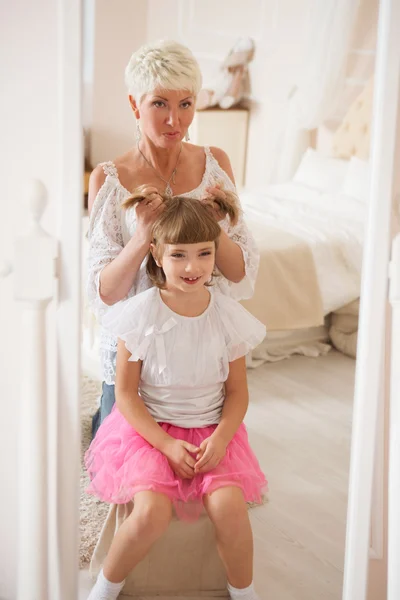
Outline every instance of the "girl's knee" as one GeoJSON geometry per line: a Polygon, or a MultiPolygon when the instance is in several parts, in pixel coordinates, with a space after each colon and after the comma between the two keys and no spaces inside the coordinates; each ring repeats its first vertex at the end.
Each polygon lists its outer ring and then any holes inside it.
{"type": "Polygon", "coordinates": [[[156,494],[151,494],[146,498],[142,498],[140,502],[135,499],[133,512],[131,516],[134,521],[136,526],[142,533],[153,534],[158,536],[163,534],[168,527],[172,516],[172,506],[171,502],[167,497],[156,494]]]}
{"type": "Polygon", "coordinates": [[[244,499],[242,491],[238,488],[228,487],[216,491],[206,496],[204,500],[205,507],[212,522],[217,528],[221,527],[226,529],[227,533],[232,532],[232,536],[236,534],[238,528],[242,528],[244,523],[248,523],[248,513],[246,503],[244,499]]]}

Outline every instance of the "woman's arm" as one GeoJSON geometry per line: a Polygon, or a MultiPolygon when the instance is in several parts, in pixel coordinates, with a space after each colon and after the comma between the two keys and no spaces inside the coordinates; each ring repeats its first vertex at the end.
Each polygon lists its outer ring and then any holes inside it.
{"type": "Polygon", "coordinates": [[[245,357],[241,357],[229,364],[229,374],[225,384],[225,398],[223,407],[221,420],[214,432],[214,436],[220,437],[227,446],[231,441],[242,422],[247,411],[249,399],[247,381],[245,357]]]}
{"type": "MultiPolygon", "coordinates": [[[[233,235],[245,227],[241,214],[237,225],[229,231],[235,239],[232,239],[226,232],[222,230],[216,255],[216,263],[218,268],[227,280],[237,283],[243,280],[247,273],[245,257],[243,245],[238,243],[239,236],[233,235]]],[[[219,165],[228,176],[232,183],[233,191],[235,183],[233,172],[228,155],[221,148],[212,147],[210,149],[214,157],[217,161],[219,165]]],[[[207,191],[216,194],[224,192],[217,187],[207,188],[207,191]]]]}
{"type": "MultiPolygon", "coordinates": [[[[223,275],[230,281],[238,284],[245,276],[245,265],[241,249],[222,229],[216,256],[216,265],[223,275]]],[[[235,184],[233,173],[229,158],[225,152],[221,149],[214,147],[210,149],[213,155],[222,169],[227,173],[233,184],[235,184]]],[[[217,193],[218,188],[210,188],[206,191],[213,191],[217,193]]]]}
{"type": "Polygon", "coordinates": [[[88,190],[88,212],[90,216],[94,203],[98,193],[104,183],[106,178],[106,174],[102,166],[98,165],[90,174],[88,190]]]}
{"type": "Polygon", "coordinates": [[[130,353],[126,348],[125,343],[119,339],[117,350],[116,379],[115,393],[116,395],[116,405],[121,413],[131,426],[151,445],[162,452],[166,444],[171,441],[171,437],[162,429],[149,413],[138,393],[139,384],[142,361],[135,362],[129,361],[130,353]]]}
{"type": "Polygon", "coordinates": [[[239,283],[246,275],[243,253],[239,245],[232,241],[228,235],[221,228],[221,233],[219,239],[218,248],[216,254],[216,265],[226,279],[235,283],[239,283]]]}
{"type": "MultiPolygon", "coordinates": [[[[100,299],[105,305],[111,305],[125,298],[132,286],[141,264],[150,249],[150,238],[143,233],[143,229],[139,228],[125,247],[122,244],[120,207],[113,198],[104,207],[100,216],[94,215],[96,219],[90,239],[90,245],[89,254],[91,263],[96,265],[96,259],[98,259],[97,268],[101,267],[97,288],[100,299]]],[[[95,200],[106,178],[102,165],[98,165],[93,171],[90,177],[89,184],[88,209],[91,214],[95,200]]]]}
{"type": "Polygon", "coordinates": [[[89,285],[92,292],[89,297],[97,295],[105,305],[111,305],[125,298],[131,289],[139,269],[149,250],[151,238],[151,228],[161,209],[161,201],[153,202],[151,208],[144,203],[136,209],[137,221],[136,231],[127,244],[123,246],[121,227],[121,212],[120,199],[116,197],[115,189],[109,191],[109,197],[104,201],[103,205],[96,210],[95,200],[105,181],[105,175],[101,164],[92,171],[89,183],[89,195],[88,204],[91,215],[91,226],[89,236],[89,285]]]}
{"type": "Polygon", "coordinates": [[[136,231],[125,247],[121,251],[119,255],[102,269],[100,276],[100,283],[99,290],[100,296],[103,302],[108,305],[112,305],[126,297],[132,287],[137,274],[142,263],[149,251],[151,238],[141,235],[141,232],[136,231]]]}

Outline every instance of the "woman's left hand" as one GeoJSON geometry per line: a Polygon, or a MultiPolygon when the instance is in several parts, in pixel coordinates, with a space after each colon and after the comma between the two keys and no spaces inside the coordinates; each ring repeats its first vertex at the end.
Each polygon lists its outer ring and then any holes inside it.
{"type": "MultiPolygon", "coordinates": [[[[208,197],[206,197],[206,200],[210,200],[212,198],[217,198],[226,199],[226,195],[224,191],[219,184],[212,187],[206,188],[206,192],[208,193],[208,197]]],[[[217,222],[223,221],[225,219],[226,215],[220,211],[220,208],[214,200],[212,208],[210,205],[210,209],[213,215],[217,222]]]]}
{"type": "Polygon", "coordinates": [[[196,457],[197,461],[194,468],[195,474],[208,472],[215,468],[225,456],[227,444],[217,435],[214,434],[204,440],[200,445],[200,451],[196,457]]]}

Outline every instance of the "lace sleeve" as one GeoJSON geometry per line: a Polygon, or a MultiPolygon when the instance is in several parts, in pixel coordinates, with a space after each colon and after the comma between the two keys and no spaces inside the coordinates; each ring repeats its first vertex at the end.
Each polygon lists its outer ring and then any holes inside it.
{"type": "MultiPolygon", "coordinates": [[[[234,227],[231,226],[228,217],[220,224],[229,237],[233,241],[241,248],[245,264],[245,276],[242,281],[236,283],[226,280],[219,286],[235,300],[244,300],[252,297],[254,293],[255,284],[258,271],[260,257],[256,243],[244,220],[242,208],[240,206],[240,214],[238,222],[234,227]]],[[[206,147],[206,153],[209,159],[209,185],[218,184],[225,189],[237,193],[236,187],[226,172],[221,167],[213,155],[208,147],[206,147]]]]}
{"type": "Polygon", "coordinates": [[[238,222],[234,227],[230,226],[229,222],[224,221],[221,225],[231,240],[237,244],[241,248],[245,265],[245,276],[239,283],[229,282],[230,292],[230,296],[237,300],[243,300],[253,297],[260,259],[258,248],[254,239],[244,220],[242,210],[238,222]]]}
{"type": "Polygon", "coordinates": [[[99,318],[108,307],[101,299],[99,294],[100,276],[102,269],[116,258],[123,248],[123,241],[121,227],[121,211],[117,188],[113,185],[113,181],[106,179],[96,198],[91,215],[88,232],[88,260],[87,297],[90,308],[99,318]]]}

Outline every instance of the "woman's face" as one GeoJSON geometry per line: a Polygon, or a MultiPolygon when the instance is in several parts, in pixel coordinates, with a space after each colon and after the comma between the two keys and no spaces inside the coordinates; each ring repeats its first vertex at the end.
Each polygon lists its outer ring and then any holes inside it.
{"type": "Polygon", "coordinates": [[[153,93],[145,95],[136,109],[140,119],[140,127],[143,135],[147,136],[156,145],[165,148],[169,148],[182,141],[193,119],[195,110],[195,98],[191,93],[186,90],[173,91],[163,90],[155,90],[153,93]]]}

